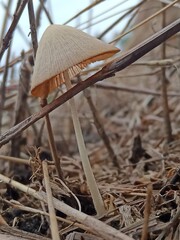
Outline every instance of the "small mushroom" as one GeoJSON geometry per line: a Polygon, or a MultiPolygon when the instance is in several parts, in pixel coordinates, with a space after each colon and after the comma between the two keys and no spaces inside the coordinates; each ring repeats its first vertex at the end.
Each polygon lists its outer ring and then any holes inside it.
{"type": "MultiPolygon", "coordinates": [[[[119,49],[113,46],[103,42],[79,30],[69,26],[57,25],[50,25],[44,33],[40,41],[36,56],[34,71],[32,78],[31,94],[42,99],[46,99],[49,93],[51,92],[59,86],[64,83],[68,90],[72,88],[71,79],[89,64],[96,61],[103,60],[110,57],[119,51],[119,49]]],[[[95,208],[98,216],[104,215],[106,211],[103,201],[97,186],[91,167],[85,145],[75,104],[74,98],[71,98],[69,101],[78,147],[88,186],[90,190],[95,208]]]]}

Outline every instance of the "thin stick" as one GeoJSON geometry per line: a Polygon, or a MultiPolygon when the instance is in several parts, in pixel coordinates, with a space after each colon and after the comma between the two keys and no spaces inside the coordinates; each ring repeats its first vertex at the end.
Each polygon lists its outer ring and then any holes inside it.
{"type": "Polygon", "coordinates": [[[133,27],[126,32],[119,35],[114,39],[109,43],[113,43],[115,42],[124,36],[138,28],[145,24],[145,23],[149,21],[160,14],[165,11],[169,8],[176,4],[179,0],[176,0],[172,2],[163,8],[153,14],[149,17],[142,21],[138,24],[133,27]]]}
{"type": "MultiPolygon", "coordinates": [[[[131,87],[124,85],[124,86],[119,84],[105,83],[98,83],[95,85],[91,87],[98,88],[106,90],[121,91],[123,91],[128,92],[136,94],[141,94],[157,96],[162,96],[162,93],[158,91],[151,90],[144,88],[141,89],[137,87],[138,88],[132,87],[131,87]]],[[[171,97],[180,97],[180,94],[175,92],[169,92],[167,93],[168,95],[166,96],[171,97]]]]}
{"type": "MultiPolygon", "coordinates": [[[[23,39],[25,43],[29,46],[30,43],[28,37],[24,32],[20,26],[21,25],[17,25],[16,28],[16,29],[19,33],[23,39]]],[[[8,17],[9,21],[13,19],[14,15],[9,12],[8,13],[8,17]]],[[[7,11],[7,6],[2,2],[1,4],[3,8],[7,11]]],[[[19,4],[19,0],[17,4],[17,6],[19,4]]],[[[17,7],[16,5],[16,9],[18,9],[18,6],[17,7]]],[[[12,3],[12,0],[9,1],[12,3]]]]}
{"type": "MultiPolygon", "coordinates": [[[[53,160],[55,164],[59,178],[63,180],[64,180],[63,175],[63,173],[61,168],[60,159],[58,155],[56,146],[53,133],[51,123],[49,118],[49,114],[47,113],[45,116],[45,121],[48,133],[48,138],[51,152],[53,160]]],[[[43,107],[47,105],[47,99],[41,99],[41,107],[43,107]]]]}
{"type": "MultiPolygon", "coordinates": [[[[137,8],[141,6],[144,2],[144,0],[143,0],[134,6],[124,14],[120,17],[114,22],[105,30],[98,36],[99,39],[103,38],[111,29],[112,31],[113,26],[114,27],[127,16],[131,13],[137,8]]],[[[114,39],[113,41],[115,41],[114,39]]]]}
{"type": "Polygon", "coordinates": [[[84,81],[78,84],[68,91],[43,108],[40,112],[34,114],[12,128],[0,136],[0,147],[1,147],[8,142],[18,134],[26,129],[34,123],[45,116],[48,113],[52,111],[58,107],[63,104],[71,98],[79,93],[88,87],[91,86],[97,82],[104,80],[115,75],[115,73],[124,69],[146,54],[179,31],[180,31],[180,18],[150,37],[127,52],[119,58],[118,58],[106,65],[99,71],[84,81]]]}
{"type": "MultiPolygon", "coordinates": [[[[162,99],[163,110],[164,118],[164,123],[166,138],[167,142],[170,143],[173,139],[172,134],[172,130],[170,117],[168,101],[167,93],[167,89],[166,68],[162,67],[162,79],[161,77],[162,99]]],[[[162,59],[166,59],[166,44],[164,41],[162,44],[162,59]]],[[[162,19],[162,27],[165,27],[166,23],[166,16],[165,12],[163,12],[162,19]]],[[[162,4],[163,6],[165,5],[163,4],[162,4]]]]}
{"type": "Polygon", "coordinates": [[[148,238],[148,226],[150,214],[151,208],[151,204],[152,190],[152,186],[150,183],[147,187],[147,194],[145,206],[144,215],[144,223],[143,227],[142,232],[141,240],[147,240],[148,238]]]}
{"type": "Polygon", "coordinates": [[[66,25],[73,20],[85,12],[89,10],[93,7],[104,1],[105,0],[96,0],[96,1],[86,7],[79,12],[63,24],[66,25]]]}
{"type": "Polygon", "coordinates": [[[19,164],[31,165],[30,164],[30,163],[28,159],[23,159],[15,157],[8,156],[0,155],[0,159],[14,163],[19,164]]]}
{"type": "Polygon", "coordinates": [[[99,115],[94,104],[90,94],[90,90],[88,89],[87,88],[84,92],[84,94],[86,98],[90,108],[93,115],[94,121],[94,123],[99,134],[103,141],[106,148],[113,163],[115,167],[119,170],[120,168],[117,157],[112,147],[109,139],[104,128],[103,123],[102,123],[99,115]]]}
{"type": "Polygon", "coordinates": [[[33,1],[31,0],[29,0],[28,5],[29,20],[30,24],[31,33],[31,37],[34,53],[34,59],[36,56],[37,49],[38,47],[37,34],[36,29],[35,16],[34,12],[33,1]]]}
{"type": "Polygon", "coordinates": [[[5,51],[9,46],[9,44],[12,38],[13,33],[16,27],[25,7],[29,0],[22,0],[20,5],[17,11],[15,12],[13,20],[6,35],[3,39],[3,41],[2,45],[0,49],[0,62],[2,58],[5,51]]]}
{"type": "Polygon", "coordinates": [[[6,85],[8,73],[9,70],[8,65],[11,51],[11,47],[9,47],[6,58],[5,69],[1,85],[0,94],[1,95],[0,102],[0,133],[1,135],[2,122],[3,114],[3,110],[5,102],[6,94],[6,85]]]}
{"type": "Polygon", "coordinates": [[[7,3],[5,16],[3,20],[2,28],[0,36],[0,45],[3,38],[6,28],[8,20],[9,12],[11,7],[12,1],[10,0],[8,0],[8,3],[7,3]]]}
{"type": "MultiPolygon", "coordinates": [[[[91,194],[96,211],[98,216],[103,216],[106,212],[106,211],[102,197],[100,193],[94,176],[92,170],[89,160],[89,159],[85,145],[81,128],[79,120],[78,115],[75,104],[74,98],[71,98],[69,101],[70,108],[71,110],[72,118],[74,126],[75,133],[78,145],[78,147],[82,163],[85,175],[87,180],[87,184],[91,193],[91,194]]],[[[65,84],[67,88],[67,90],[70,90],[72,87],[71,80],[70,82],[69,76],[67,72],[64,73],[65,79],[65,84]]]]}
{"type": "Polygon", "coordinates": [[[51,25],[52,23],[53,25],[53,22],[49,13],[44,5],[44,1],[40,0],[40,3],[48,19],[51,25]]]}
{"type": "Polygon", "coordinates": [[[43,172],[44,176],[45,188],[46,188],[47,200],[49,212],[50,222],[50,226],[52,238],[54,240],[60,240],[59,232],[58,227],[58,225],[55,212],[53,201],[51,188],[50,183],[48,171],[48,166],[47,161],[43,161],[42,164],[43,172]]]}

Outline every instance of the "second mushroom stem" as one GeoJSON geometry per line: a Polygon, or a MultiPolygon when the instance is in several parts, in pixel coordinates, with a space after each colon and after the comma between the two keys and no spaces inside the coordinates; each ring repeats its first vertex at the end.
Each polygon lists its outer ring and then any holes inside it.
{"type": "MultiPolygon", "coordinates": [[[[87,182],[87,184],[91,193],[94,205],[98,216],[103,216],[106,212],[106,211],[102,197],[97,186],[97,185],[89,160],[87,152],[84,141],[80,124],[77,111],[76,108],[74,98],[69,99],[69,103],[71,111],[73,123],[76,137],[79,151],[83,167],[87,182]]],[[[67,72],[65,74],[65,83],[68,90],[72,88],[72,85],[67,72]]]]}

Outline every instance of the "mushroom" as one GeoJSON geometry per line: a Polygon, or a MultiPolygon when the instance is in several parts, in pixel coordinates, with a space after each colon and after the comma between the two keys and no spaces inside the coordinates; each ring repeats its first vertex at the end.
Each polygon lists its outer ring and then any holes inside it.
{"type": "MultiPolygon", "coordinates": [[[[37,52],[32,81],[31,94],[42,99],[47,99],[48,94],[59,86],[64,83],[68,91],[72,87],[71,80],[76,75],[89,64],[96,61],[103,60],[113,55],[119,51],[119,49],[109,44],[103,42],[79,30],[69,26],[59,25],[50,25],[46,30],[41,38],[37,52]]],[[[87,184],[91,193],[94,205],[98,216],[105,215],[106,211],[103,200],[101,196],[94,177],[89,160],[84,141],[76,108],[74,98],[71,98],[69,101],[78,147],[84,171],[87,180],[87,184]]]]}

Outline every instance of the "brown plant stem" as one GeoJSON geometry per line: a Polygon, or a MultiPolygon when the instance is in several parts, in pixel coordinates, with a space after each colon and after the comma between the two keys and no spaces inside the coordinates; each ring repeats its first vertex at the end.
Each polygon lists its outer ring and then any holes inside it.
{"type": "MultiPolygon", "coordinates": [[[[161,79],[162,85],[161,84],[162,90],[162,102],[163,106],[164,120],[165,132],[167,141],[169,144],[172,140],[173,139],[172,134],[171,122],[170,117],[168,101],[167,92],[167,85],[166,72],[166,68],[164,67],[162,67],[162,75],[161,79]]],[[[164,41],[162,44],[162,59],[166,59],[166,44],[164,41]]],[[[165,27],[166,23],[166,14],[167,13],[163,12],[162,17],[162,27],[165,27]]],[[[163,5],[164,7],[164,4],[163,5]]]]}
{"type": "Polygon", "coordinates": [[[53,22],[50,15],[48,11],[44,5],[44,1],[42,0],[40,0],[40,2],[41,6],[45,13],[50,24],[53,24],[53,22]]]}
{"type": "MultiPolygon", "coordinates": [[[[30,70],[28,66],[28,61],[27,56],[23,56],[23,53],[22,56],[22,61],[20,69],[20,76],[18,86],[16,101],[15,108],[15,112],[13,121],[12,121],[14,126],[25,119],[28,115],[27,114],[27,104],[28,94],[30,87],[30,82],[31,74],[30,70]]],[[[18,136],[13,139],[12,138],[11,147],[11,156],[18,157],[20,156],[20,150],[22,146],[22,140],[23,138],[21,134],[18,135],[18,136]]]]}
{"type": "MultiPolygon", "coordinates": [[[[49,118],[49,114],[48,113],[43,117],[45,117],[45,121],[48,133],[48,138],[51,152],[53,161],[54,161],[57,171],[58,175],[61,180],[64,180],[63,175],[63,174],[60,163],[60,158],[58,156],[57,150],[54,139],[51,123],[49,118]]],[[[41,99],[41,102],[40,103],[42,108],[46,106],[47,104],[47,99],[41,99]]]]}
{"type": "Polygon", "coordinates": [[[100,39],[101,39],[113,28],[121,21],[127,16],[130,14],[144,3],[144,0],[140,1],[142,2],[139,2],[124,14],[121,16],[106,29],[97,37],[100,39]]]}
{"type": "Polygon", "coordinates": [[[180,31],[180,18],[150,37],[127,52],[119,58],[118,58],[104,66],[102,69],[84,81],[79,83],[70,90],[65,93],[43,108],[40,112],[36,113],[29,117],[0,136],[0,147],[1,147],[8,142],[14,137],[21,132],[37,121],[42,118],[48,113],[52,111],[67,101],[71,98],[87,88],[87,87],[91,86],[97,82],[104,80],[115,75],[116,72],[120,71],[130,65],[150,51],[175,34],[180,31]]]}
{"type": "Polygon", "coordinates": [[[5,69],[1,85],[0,94],[1,98],[0,96],[0,133],[1,135],[2,121],[3,115],[3,111],[6,95],[6,85],[8,73],[9,70],[8,65],[10,56],[11,48],[9,48],[7,54],[6,58],[5,69]]]}
{"type": "Polygon", "coordinates": [[[179,0],[174,0],[176,1],[171,2],[166,6],[153,14],[136,25],[131,28],[126,32],[122,33],[115,38],[115,39],[110,42],[111,43],[115,42],[120,39],[124,36],[138,28],[145,24],[147,22],[156,17],[160,14],[165,11],[169,8],[176,4],[179,0]]]}
{"type": "Polygon", "coordinates": [[[13,33],[23,12],[24,9],[29,0],[22,0],[22,1],[19,7],[15,13],[14,16],[14,18],[11,24],[7,33],[3,39],[3,42],[0,49],[0,62],[2,58],[5,51],[9,46],[10,42],[12,38],[13,33]]]}
{"type": "Polygon", "coordinates": [[[36,29],[35,16],[34,12],[33,1],[31,0],[29,0],[28,5],[29,20],[30,24],[31,34],[32,46],[33,44],[34,59],[35,59],[38,46],[37,35],[36,29]]]}
{"type": "Polygon", "coordinates": [[[147,187],[147,195],[145,204],[144,215],[144,223],[143,227],[142,232],[141,240],[147,240],[148,238],[148,226],[150,214],[151,208],[151,204],[152,190],[152,186],[150,183],[147,187]]]}
{"type": "Polygon", "coordinates": [[[107,135],[102,122],[94,104],[90,94],[90,90],[88,89],[87,88],[84,92],[84,94],[87,100],[89,106],[93,115],[94,123],[98,132],[99,136],[101,137],[106,148],[113,163],[115,167],[117,167],[118,170],[120,166],[119,165],[117,157],[110,143],[110,141],[107,135]]]}
{"type": "Polygon", "coordinates": [[[1,33],[0,38],[0,45],[3,38],[6,28],[8,21],[9,12],[11,7],[12,1],[10,0],[8,0],[6,8],[6,11],[5,16],[3,20],[1,33]]]}
{"type": "MultiPolygon", "coordinates": [[[[150,90],[146,88],[131,87],[124,85],[120,84],[104,83],[98,83],[95,85],[91,87],[93,87],[106,90],[120,91],[133,93],[136,94],[142,94],[156,96],[162,96],[162,92],[158,91],[150,90]]],[[[172,91],[168,92],[168,97],[180,97],[180,94],[175,92],[170,92],[172,91]]]]}

